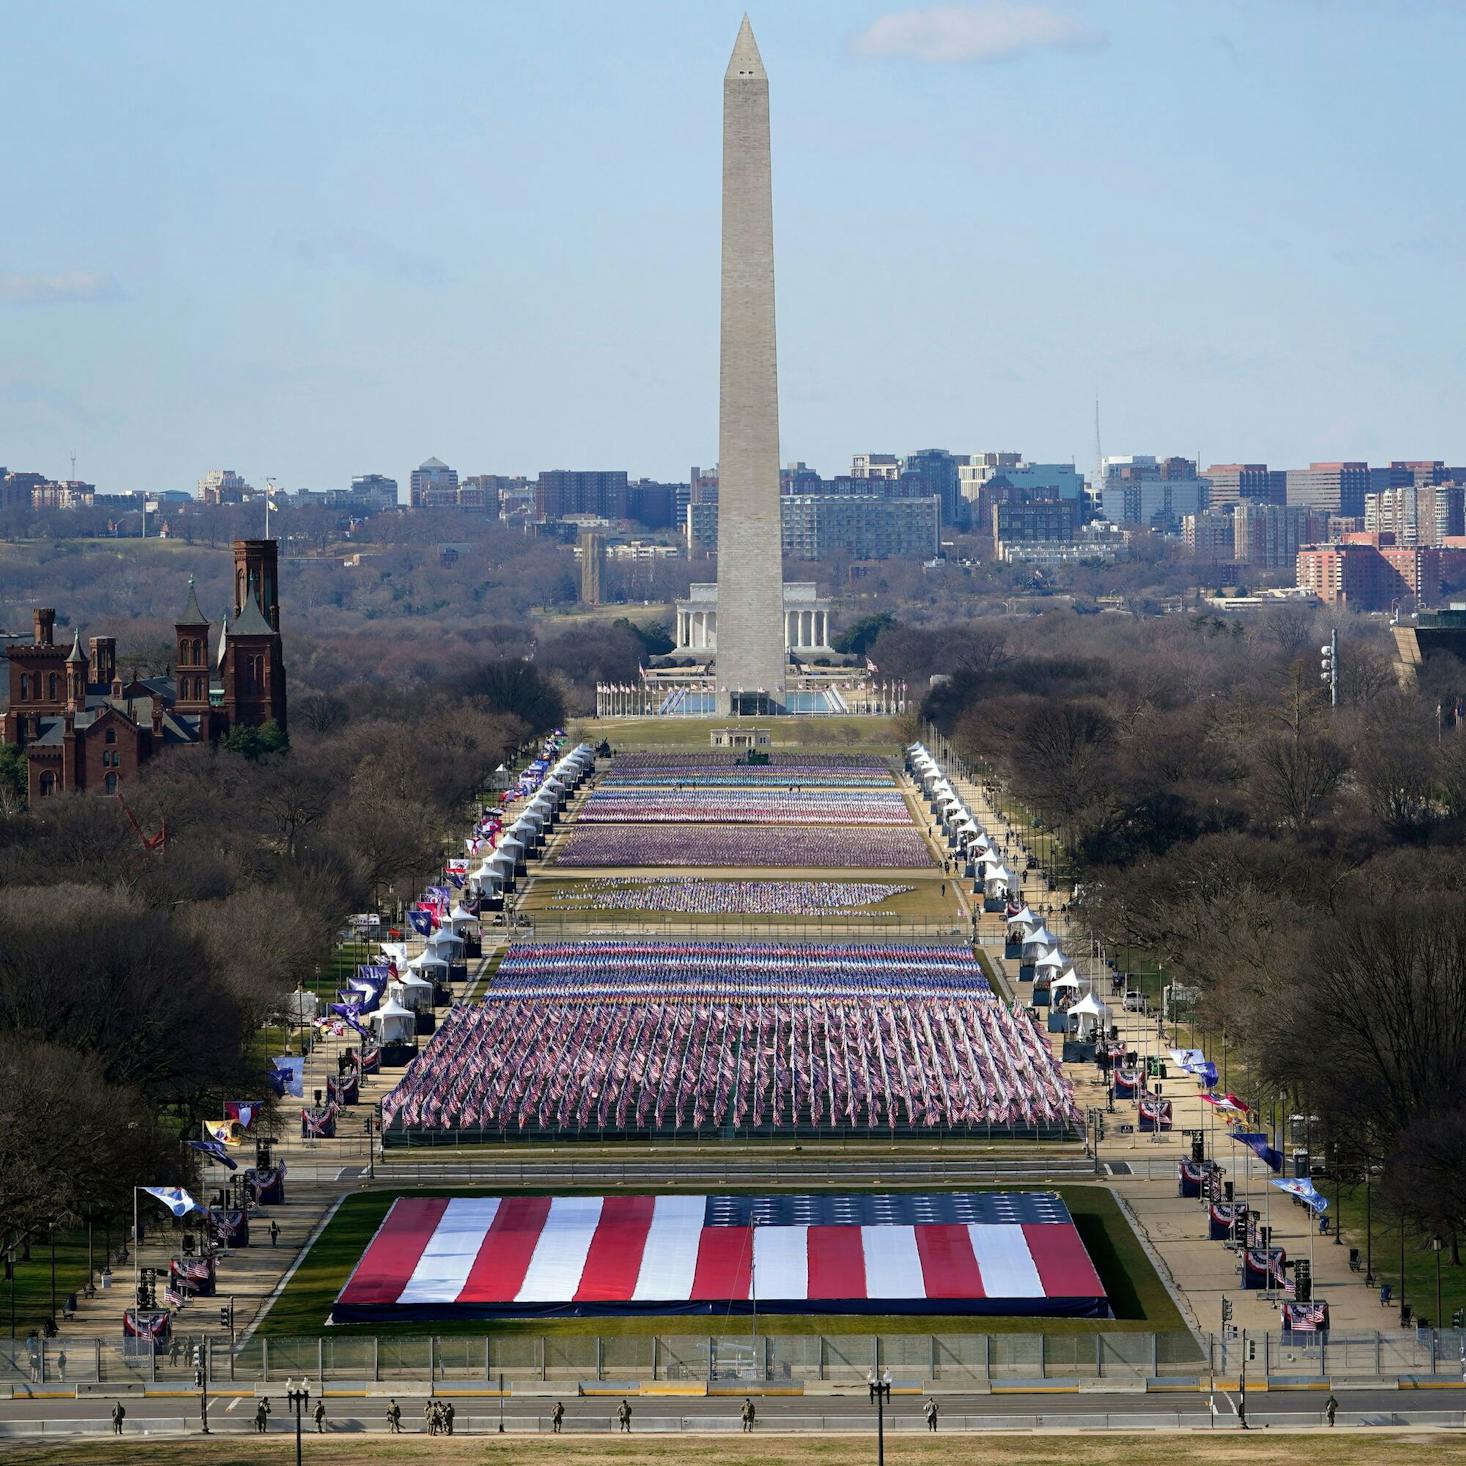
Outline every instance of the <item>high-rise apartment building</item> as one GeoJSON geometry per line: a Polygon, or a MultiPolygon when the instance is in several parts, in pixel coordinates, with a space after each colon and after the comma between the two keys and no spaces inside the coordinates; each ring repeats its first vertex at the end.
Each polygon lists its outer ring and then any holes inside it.
{"type": "MultiPolygon", "coordinates": [[[[882,559],[892,557],[930,558],[939,552],[940,507],[934,498],[917,499],[821,494],[817,495],[784,495],[780,501],[782,554],[794,559],[819,560],[840,552],[858,559],[882,559]]],[[[718,553],[718,504],[705,501],[688,506],[686,521],[689,554],[718,553]]]]}
{"type": "Polygon", "coordinates": [[[246,495],[253,495],[254,491],[241,475],[231,469],[210,470],[197,481],[197,497],[208,504],[240,504],[246,495]]]}
{"type": "Polygon", "coordinates": [[[609,519],[625,519],[627,515],[628,477],[626,471],[594,470],[590,471],[553,470],[540,472],[536,484],[536,513],[542,519],[558,519],[576,515],[594,516],[609,519]]]}
{"type": "Polygon", "coordinates": [[[1261,570],[1287,569],[1295,566],[1299,548],[1323,536],[1327,531],[1327,515],[1294,506],[1245,500],[1233,510],[1233,533],[1232,558],[1235,563],[1261,570]]]}
{"type": "Polygon", "coordinates": [[[877,453],[858,453],[853,455],[850,474],[851,478],[868,479],[881,478],[894,480],[900,478],[901,468],[900,460],[894,455],[877,453]]]}
{"type": "Polygon", "coordinates": [[[966,505],[959,490],[959,468],[966,465],[966,458],[941,449],[917,450],[904,458],[898,481],[902,497],[911,498],[937,497],[943,524],[955,524],[966,517],[966,505]]]}
{"type": "Polygon", "coordinates": [[[457,507],[459,482],[457,472],[435,457],[431,457],[411,472],[409,490],[411,507],[457,507]]]}
{"type": "Polygon", "coordinates": [[[393,478],[378,474],[364,474],[353,477],[347,496],[347,504],[380,511],[398,506],[398,482],[393,478]]]}
{"type": "Polygon", "coordinates": [[[1430,481],[1385,490],[1365,496],[1364,529],[1366,533],[1393,535],[1395,543],[1401,545],[1439,545],[1445,538],[1463,535],[1463,496],[1466,492],[1460,485],[1430,481]]]}
{"type": "Polygon", "coordinates": [[[1234,526],[1232,514],[1216,510],[1206,510],[1182,516],[1181,535],[1189,555],[1194,559],[1210,563],[1233,561],[1234,526]]]}
{"type": "Polygon", "coordinates": [[[1335,544],[1302,546],[1297,555],[1296,584],[1315,593],[1324,603],[1364,611],[1385,611],[1411,600],[1422,607],[1435,604],[1442,586],[1445,551],[1435,547],[1395,545],[1387,542],[1388,536],[1359,533],[1335,544]]]}

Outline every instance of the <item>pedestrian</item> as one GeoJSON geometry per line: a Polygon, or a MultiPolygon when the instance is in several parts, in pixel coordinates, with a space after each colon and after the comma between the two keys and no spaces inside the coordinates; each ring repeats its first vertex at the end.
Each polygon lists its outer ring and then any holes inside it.
{"type": "Polygon", "coordinates": [[[273,1249],[277,1244],[280,1229],[276,1220],[272,1218],[269,1225],[270,1244],[273,1249]]]}
{"type": "Polygon", "coordinates": [[[56,1357],[57,1377],[59,1381],[64,1383],[66,1378],[67,1356],[63,1348],[58,1353],[56,1357]]]}
{"type": "Polygon", "coordinates": [[[756,1412],[751,1397],[746,1397],[741,1410],[742,1429],[744,1433],[752,1433],[755,1424],[756,1412]]]}
{"type": "Polygon", "coordinates": [[[272,1408],[268,1397],[262,1397],[257,1404],[255,1416],[256,1433],[266,1433],[268,1419],[272,1408]]]}
{"type": "Polygon", "coordinates": [[[436,1435],[438,1431],[438,1413],[436,1401],[430,1400],[425,1402],[424,1409],[425,1428],[429,1435],[436,1435]]]}
{"type": "Polygon", "coordinates": [[[316,1427],[317,1433],[324,1433],[324,1424],[326,1416],[326,1410],[323,1401],[318,1399],[313,1414],[316,1427]]]}
{"type": "Polygon", "coordinates": [[[564,1408],[563,1403],[557,1401],[553,1408],[551,1417],[552,1421],[552,1433],[558,1434],[562,1432],[562,1427],[564,1415],[564,1408]]]}
{"type": "Polygon", "coordinates": [[[393,1397],[389,1402],[386,1413],[386,1417],[389,1433],[396,1434],[401,1433],[401,1409],[393,1397]]]}
{"type": "Polygon", "coordinates": [[[126,1412],[120,1400],[115,1403],[111,1413],[111,1417],[113,1422],[114,1434],[121,1435],[123,1431],[123,1422],[126,1412]]]}
{"type": "Polygon", "coordinates": [[[177,1365],[181,1347],[180,1341],[177,1337],[171,1339],[168,1358],[170,1365],[177,1365]]]}
{"type": "Polygon", "coordinates": [[[617,1412],[617,1417],[621,1433],[631,1433],[631,1428],[630,1424],[632,1412],[627,1400],[623,1398],[617,1412]]]}
{"type": "Polygon", "coordinates": [[[1338,1401],[1331,1391],[1325,1405],[1325,1410],[1329,1428],[1334,1428],[1338,1406],[1338,1401]]]}
{"type": "Polygon", "coordinates": [[[939,1407],[934,1397],[929,1397],[925,1404],[923,1412],[927,1421],[928,1431],[935,1433],[938,1429],[938,1423],[939,1407]]]}
{"type": "Polygon", "coordinates": [[[452,1436],[454,1432],[455,1407],[450,1400],[443,1402],[441,1409],[441,1417],[443,1430],[446,1435],[452,1436]]]}

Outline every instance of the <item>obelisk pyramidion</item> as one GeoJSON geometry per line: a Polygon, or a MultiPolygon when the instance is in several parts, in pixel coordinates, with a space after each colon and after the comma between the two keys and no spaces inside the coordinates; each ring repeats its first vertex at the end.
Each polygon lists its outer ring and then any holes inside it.
{"type": "Polygon", "coordinates": [[[749,22],[744,16],[724,81],[717,626],[715,664],[718,713],[776,711],[783,705],[786,663],[783,606],[769,110],[766,74],[749,22]]]}

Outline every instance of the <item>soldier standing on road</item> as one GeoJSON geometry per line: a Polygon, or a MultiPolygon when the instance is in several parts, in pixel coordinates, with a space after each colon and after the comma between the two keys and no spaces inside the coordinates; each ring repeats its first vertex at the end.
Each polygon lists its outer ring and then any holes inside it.
{"type": "Polygon", "coordinates": [[[557,1401],[552,1411],[552,1433],[556,1434],[561,1433],[564,1414],[564,1408],[563,1403],[557,1401]]]}
{"type": "Polygon", "coordinates": [[[1335,1425],[1335,1420],[1339,1403],[1333,1393],[1331,1392],[1326,1402],[1325,1409],[1328,1425],[1332,1429],[1335,1425]]]}
{"type": "Polygon", "coordinates": [[[929,1431],[935,1433],[938,1429],[938,1421],[939,1409],[934,1397],[929,1397],[923,1408],[929,1431]]]}
{"type": "Polygon", "coordinates": [[[756,1416],[755,1407],[750,1397],[746,1397],[741,1410],[742,1429],[744,1433],[753,1433],[756,1416]]]}
{"type": "Polygon", "coordinates": [[[255,1420],[257,1433],[266,1433],[268,1418],[272,1408],[268,1397],[262,1397],[257,1405],[255,1420]]]}
{"type": "Polygon", "coordinates": [[[391,1398],[386,1412],[386,1416],[389,1433],[401,1433],[401,1409],[393,1397],[391,1398]]]}
{"type": "Polygon", "coordinates": [[[114,1405],[111,1415],[115,1434],[119,1435],[123,1434],[123,1422],[126,1412],[124,1407],[119,1399],[114,1405]]]}
{"type": "Polygon", "coordinates": [[[326,1414],[326,1410],[323,1401],[318,1399],[313,1414],[316,1427],[317,1433],[323,1433],[326,1414]]]}
{"type": "Polygon", "coordinates": [[[617,1411],[617,1417],[621,1433],[630,1433],[631,1429],[630,1423],[632,1412],[627,1400],[624,1397],[617,1411]]]}
{"type": "Polygon", "coordinates": [[[450,1400],[444,1402],[441,1408],[442,1412],[441,1416],[444,1433],[450,1436],[454,1434],[454,1426],[455,1408],[450,1400]]]}
{"type": "Polygon", "coordinates": [[[427,1400],[423,1410],[426,1430],[429,1435],[434,1435],[438,1434],[439,1418],[437,1402],[432,1400],[427,1400]]]}

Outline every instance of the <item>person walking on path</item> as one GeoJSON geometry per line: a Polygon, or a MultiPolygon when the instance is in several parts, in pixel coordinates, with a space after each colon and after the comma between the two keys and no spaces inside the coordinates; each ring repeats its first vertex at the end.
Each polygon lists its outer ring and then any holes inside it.
{"type": "Polygon", "coordinates": [[[923,1412],[927,1421],[928,1431],[935,1433],[938,1429],[939,1407],[934,1397],[929,1397],[924,1406],[923,1412]]]}
{"type": "Polygon", "coordinates": [[[257,1405],[255,1416],[256,1433],[266,1433],[268,1420],[272,1408],[268,1397],[262,1397],[257,1405]]]}
{"type": "Polygon", "coordinates": [[[59,1382],[65,1383],[66,1378],[66,1372],[68,1359],[65,1350],[61,1349],[56,1356],[57,1377],[59,1382]]]}
{"type": "Polygon", "coordinates": [[[551,1417],[552,1423],[552,1433],[558,1434],[562,1432],[562,1427],[564,1415],[564,1408],[563,1403],[557,1401],[553,1408],[551,1417]]]}
{"type": "Polygon", "coordinates": [[[120,1400],[115,1403],[111,1413],[114,1433],[119,1436],[123,1434],[123,1423],[126,1413],[125,1409],[120,1400]]]}
{"type": "Polygon", "coordinates": [[[632,1414],[631,1407],[624,1397],[617,1411],[620,1433],[631,1433],[631,1418],[632,1414]]]}
{"type": "Polygon", "coordinates": [[[394,1399],[390,1398],[386,1413],[386,1418],[389,1433],[396,1434],[401,1433],[401,1408],[394,1399]]]}
{"type": "Polygon", "coordinates": [[[277,1221],[272,1218],[269,1225],[270,1244],[273,1249],[277,1244],[280,1230],[277,1221]]]}
{"type": "Polygon", "coordinates": [[[324,1424],[326,1416],[326,1410],[323,1401],[318,1399],[314,1409],[313,1415],[317,1433],[324,1433],[324,1424]]]}
{"type": "Polygon", "coordinates": [[[753,1433],[756,1415],[755,1407],[751,1397],[746,1397],[741,1410],[742,1429],[744,1433],[753,1433]]]}
{"type": "Polygon", "coordinates": [[[1331,1391],[1326,1401],[1325,1410],[1328,1426],[1334,1428],[1339,1402],[1331,1391]]]}

